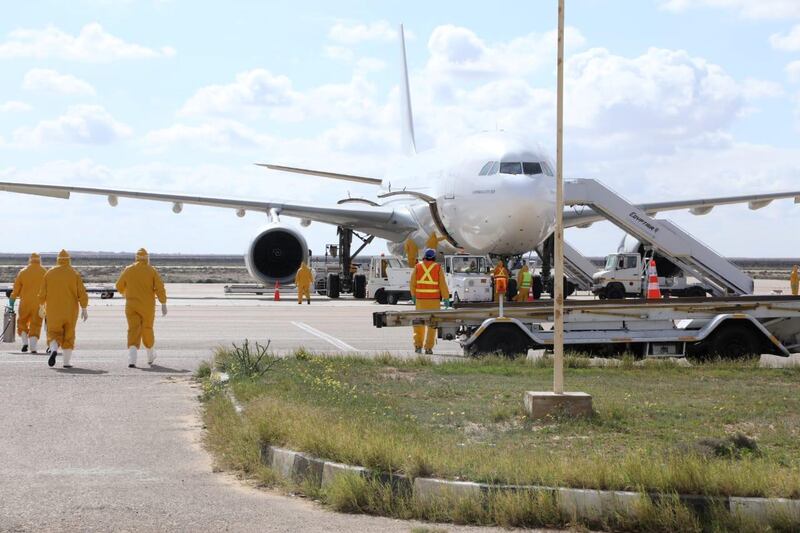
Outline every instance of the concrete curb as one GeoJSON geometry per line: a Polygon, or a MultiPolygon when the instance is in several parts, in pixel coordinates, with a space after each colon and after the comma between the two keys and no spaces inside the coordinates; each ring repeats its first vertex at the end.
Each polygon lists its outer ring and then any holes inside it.
{"type": "Polygon", "coordinates": [[[412,480],[406,476],[376,472],[366,468],[327,461],[303,453],[272,446],[264,445],[261,452],[262,462],[273,469],[279,475],[296,483],[309,482],[318,487],[327,487],[340,475],[356,475],[392,485],[395,490],[410,490],[418,500],[430,503],[439,501],[452,502],[464,499],[479,498],[488,493],[508,491],[532,493],[549,493],[556,497],[559,508],[565,515],[579,519],[598,521],[612,515],[634,515],[640,502],[645,498],[655,503],[675,497],[698,515],[706,515],[716,505],[733,513],[766,524],[770,517],[779,516],[800,526],[800,500],[777,498],[726,497],[691,495],[669,495],[623,491],[564,488],[530,485],[496,485],[464,481],[455,481],[432,478],[416,478],[412,480]]]}

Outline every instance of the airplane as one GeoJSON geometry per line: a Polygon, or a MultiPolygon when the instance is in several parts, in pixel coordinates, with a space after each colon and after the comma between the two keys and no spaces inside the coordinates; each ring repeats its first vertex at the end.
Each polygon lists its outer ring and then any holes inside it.
{"type": "MultiPolygon", "coordinates": [[[[403,28],[401,24],[399,33],[401,52],[401,114],[403,147],[407,156],[403,163],[387,170],[382,177],[353,175],[304,168],[258,163],[273,170],[372,185],[376,188],[376,198],[344,198],[335,206],[310,206],[265,200],[239,199],[103,188],[12,182],[0,182],[0,191],[67,199],[74,193],[106,196],[110,206],[117,206],[120,197],[172,203],[173,212],[180,213],[186,204],[233,209],[240,218],[248,211],[266,213],[269,224],[254,237],[244,255],[248,271],[255,280],[267,284],[291,282],[300,265],[310,257],[303,234],[281,222],[281,216],[300,218],[303,228],[314,222],[330,224],[387,240],[390,253],[402,256],[405,241],[412,238],[421,248],[433,231],[444,238],[439,250],[446,253],[461,252],[502,257],[520,256],[538,248],[553,234],[555,222],[555,188],[554,165],[545,152],[523,135],[502,131],[476,133],[447,146],[418,152],[416,147],[403,28]]],[[[693,214],[702,215],[719,205],[746,203],[755,210],[777,199],[792,198],[800,204],[800,191],[750,195],[692,199],[642,204],[638,206],[649,215],[672,210],[690,210],[693,214]]],[[[588,207],[580,211],[564,210],[564,227],[586,227],[604,218],[588,207]]]]}

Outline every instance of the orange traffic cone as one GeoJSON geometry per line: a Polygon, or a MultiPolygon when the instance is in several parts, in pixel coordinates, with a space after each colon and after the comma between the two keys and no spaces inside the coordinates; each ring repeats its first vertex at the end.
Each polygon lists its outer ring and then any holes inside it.
{"type": "Polygon", "coordinates": [[[659,286],[658,276],[656,266],[655,260],[651,259],[648,269],[648,280],[647,299],[661,299],[662,295],[659,286]]]}
{"type": "Polygon", "coordinates": [[[274,297],[274,301],[280,301],[280,297],[279,282],[276,282],[275,284],[274,297]]]}

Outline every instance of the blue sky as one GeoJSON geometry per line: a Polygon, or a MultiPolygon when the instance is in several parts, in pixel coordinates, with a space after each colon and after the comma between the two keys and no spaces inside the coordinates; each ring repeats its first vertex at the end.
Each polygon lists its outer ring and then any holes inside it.
{"type": "MultiPolygon", "coordinates": [[[[424,148],[479,129],[519,129],[553,147],[556,2],[401,2],[191,2],[184,0],[82,0],[12,3],[0,22],[0,179],[102,186],[329,204],[349,194],[370,194],[367,188],[270,174],[251,165],[256,161],[271,161],[377,175],[398,155],[397,103],[398,61],[397,23],[405,22],[418,136],[424,148]]],[[[566,175],[598,178],[633,200],[650,201],[800,188],[800,4],[794,0],[568,0],[566,175]]],[[[67,202],[2,194],[0,204],[15,230],[4,238],[6,251],[55,250],[134,250],[143,245],[158,252],[241,252],[265,220],[254,213],[238,220],[230,211],[188,207],[178,217],[164,204],[129,201],[112,210],[102,198],[75,198],[67,202]]],[[[757,212],[743,206],[719,208],[704,218],[679,213],[670,217],[725,254],[743,256],[800,256],[800,207],[784,200],[757,212]]],[[[616,248],[620,232],[606,223],[584,230],[569,230],[566,238],[587,254],[602,255],[616,248]]],[[[315,223],[305,232],[314,251],[335,240],[334,229],[315,223]]]]}

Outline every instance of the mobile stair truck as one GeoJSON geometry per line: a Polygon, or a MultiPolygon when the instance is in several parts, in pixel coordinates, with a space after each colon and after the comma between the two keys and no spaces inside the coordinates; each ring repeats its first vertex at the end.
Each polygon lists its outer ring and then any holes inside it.
{"type": "MultiPolygon", "coordinates": [[[[709,354],[732,358],[767,352],[785,356],[800,352],[800,297],[784,296],[752,296],[753,281],[729,262],[667,220],[656,219],[593,179],[565,182],[565,205],[584,205],[615,224],[707,287],[712,297],[651,300],[568,300],[565,310],[565,343],[570,349],[598,354],[615,354],[628,352],[644,357],[669,357],[709,354]]],[[[425,324],[438,327],[440,338],[459,341],[466,355],[499,353],[509,356],[524,354],[531,348],[551,348],[553,343],[553,302],[535,302],[524,304],[506,304],[503,312],[493,305],[466,304],[450,310],[430,311],[392,311],[373,313],[373,323],[377,328],[425,324]]]]}

